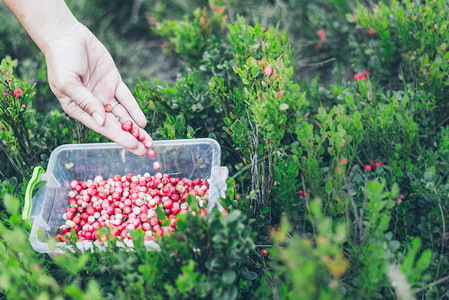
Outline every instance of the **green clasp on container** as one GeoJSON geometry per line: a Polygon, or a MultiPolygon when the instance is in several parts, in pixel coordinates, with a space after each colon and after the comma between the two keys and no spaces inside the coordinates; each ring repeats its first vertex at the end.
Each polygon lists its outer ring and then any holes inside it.
{"type": "Polygon", "coordinates": [[[26,188],[24,208],[22,214],[22,219],[26,221],[28,228],[31,229],[32,225],[31,221],[30,220],[30,215],[32,207],[32,197],[34,188],[39,181],[39,178],[42,173],[45,173],[45,171],[42,167],[38,166],[39,167],[35,167],[31,178],[26,188]]]}

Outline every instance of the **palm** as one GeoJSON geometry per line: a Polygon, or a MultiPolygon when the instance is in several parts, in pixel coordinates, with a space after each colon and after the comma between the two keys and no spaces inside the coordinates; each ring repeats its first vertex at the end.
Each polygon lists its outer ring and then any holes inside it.
{"type": "MultiPolygon", "coordinates": [[[[47,60],[48,76],[51,89],[59,100],[65,112],[70,116],[80,121],[87,126],[104,135],[133,152],[141,156],[145,154],[145,149],[128,133],[121,131],[119,121],[132,120],[141,127],[145,126],[146,120],[131,93],[122,80],[112,58],[106,49],[86,27],[80,26],[53,43],[46,56],[47,60]],[[115,116],[111,113],[104,114],[104,105],[114,102],[116,98],[122,106],[117,106],[115,116]],[[103,126],[99,126],[93,118],[96,113],[106,116],[103,126]]],[[[146,139],[151,139],[148,135],[146,139]]]]}

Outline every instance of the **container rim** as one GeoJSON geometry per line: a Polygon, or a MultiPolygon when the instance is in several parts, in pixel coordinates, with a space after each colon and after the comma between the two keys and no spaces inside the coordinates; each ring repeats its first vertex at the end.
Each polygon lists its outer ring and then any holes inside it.
{"type": "MultiPolygon", "coordinates": [[[[61,145],[54,149],[50,155],[49,160],[46,171],[50,172],[54,169],[55,158],[62,152],[68,150],[82,150],[87,148],[90,149],[122,149],[126,151],[124,147],[114,142],[109,142],[107,143],[91,143],[69,144],[65,144],[61,145]]],[[[215,151],[213,152],[218,156],[213,158],[212,162],[212,166],[219,166],[221,162],[221,148],[217,141],[211,138],[198,138],[194,139],[187,139],[165,140],[158,140],[154,141],[153,147],[158,146],[182,145],[210,144],[215,151]]]]}

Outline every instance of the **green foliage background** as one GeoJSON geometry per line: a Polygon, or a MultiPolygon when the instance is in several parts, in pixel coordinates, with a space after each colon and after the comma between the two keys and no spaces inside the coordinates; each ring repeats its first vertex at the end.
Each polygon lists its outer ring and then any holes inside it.
{"type": "Polygon", "coordinates": [[[28,231],[20,216],[25,188],[35,165],[46,167],[50,153],[58,146],[65,143],[104,142],[108,140],[66,116],[47,86],[45,60],[4,4],[0,4],[0,56],[4,57],[1,89],[0,214],[0,290],[2,298],[149,299],[248,299],[257,298],[292,299],[441,299],[449,296],[448,226],[449,180],[448,32],[447,1],[355,1],[349,0],[211,1],[92,1],[74,0],[67,3],[75,14],[107,47],[149,121],[147,129],[155,139],[212,137],[218,141],[222,149],[222,164],[230,169],[227,194],[221,201],[230,214],[224,216],[215,211],[206,218],[189,214],[179,217],[177,233],[160,241],[162,251],[145,251],[141,234],[134,232],[135,252],[116,248],[113,243],[104,251],[70,254],[53,258],[34,252],[28,241],[28,231]],[[20,86],[25,92],[19,103],[10,92],[20,86]],[[354,80],[354,74],[367,72],[366,80],[354,80]]]}

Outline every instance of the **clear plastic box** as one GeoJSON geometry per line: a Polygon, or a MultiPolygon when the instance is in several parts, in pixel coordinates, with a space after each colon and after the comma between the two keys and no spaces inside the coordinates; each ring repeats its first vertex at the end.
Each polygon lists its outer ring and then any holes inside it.
{"type": "MultiPolygon", "coordinates": [[[[75,144],[63,145],[55,149],[51,154],[46,172],[41,168],[36,169],[26,191],[23,218],[29,221],[31,227],[30,240],[33,249],[38,252],[53,254],[62,253],[65,243],[56,243],[56,249],[52,249],[45,239],[54,237],[59,227],[65,222],[62,217],[68,204],[68,192],[70,188],[70,183],[73,179],[80,180],[93,179],[98,175],[108,178],[116,174],[123,175],[129,173],[138,174],[162,172],[176,177],[203,178],[210,180],[208,210],[218,204],[218,197],[224,197],[228,172],[227,167],[220,167],[221,151],[219,144],[213,139],[206,138],[201,139],[155,141],[153,148],[157,155],[153,158],[146,157],[141,158],[127,151],[119,145],[114,143],[88,144],[75,144]],[[38,181],[45,181],[45,185],[32,197],[33,190],[38,181]],[[161,168],[157,171],[152,167],[155,160],[160,162],[161,168]]],[[[92,242],[77,242],[78,249],[84,250],[92,248],[92,242]]],[[[159,247],[153,242],[147,242],[148,247],[159,247]]]]}

